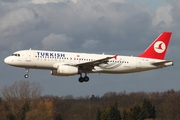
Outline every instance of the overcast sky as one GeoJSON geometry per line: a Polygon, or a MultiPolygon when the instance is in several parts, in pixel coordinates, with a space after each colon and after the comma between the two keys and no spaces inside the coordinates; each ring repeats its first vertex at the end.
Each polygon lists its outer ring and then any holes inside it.
{"type": "Polygon", "coordinates": [[[154,0],[148,1],[150,0],[0,0],[0,66],[1,64],[0,73],[1,77],[0,82],[0,90],[6,85],[10,85],[16,81],[25,80],[38,83],[44,87],[43,95],[55,95],[62,96],[71,95],[76,96],[97,95],[101,96],[105,93],[111,91],[119,92],[124,91],[131,92],[144,91],[148,92],[157,91],[163,91],[171,89],[179,90],[180,80],[179,58],[180,52],[180,13],[180,0],[154,0]],[[3,59],[17,50],[33,48],[34,49],[52,50],[65,51],[112,54],[126,55],[138,55],[146,49],[162,31],[172,31],[173,33],[169,47],[165,59],[174,61],[174,66],[166,68],[150,71],[138,73],[113,75],[103,74],[89,74],[90,80],[88,83],[79,83],[78,80],[79,76],[78,75],[71,77],[59,77],[51,76],[50,71],[36,70],[30,70],[29,76],[28,80],[23,77],[25,73],[25,69],[12,67],[5,64],[3,59]]]}

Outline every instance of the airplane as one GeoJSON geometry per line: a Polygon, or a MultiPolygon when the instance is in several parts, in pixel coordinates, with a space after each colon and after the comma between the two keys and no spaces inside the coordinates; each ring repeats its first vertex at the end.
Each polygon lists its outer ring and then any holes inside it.
{"type": "Polygon", "coordinates": [[[68,52],[56,51],[34,50],[31,49],[27,50],[22,50],[14,52],[12,55],[5,58],[4,61],[7,64],[16,67],[25,68],[26,70],[24,77],[27,78],[29,77],[29,69],[38,69],[49,70],[51,71],[51,75],[58,76],[67,76],[80,75],[79,79],[79,82],[88,82],[89,78],[86,74],[92,73],[96,73],[117,74],[121,74],[139,72],[151,70],[171,66],[173,65],[173,61],[168,60],[164,60],[164,59],[168,46],[172,32],[162,32],[154,41],[144,52],[137,56],[126,56],[114,55],[96,54],[68,52]],[[82,74],[84,74],[84,78],[83,76],[82,74]]]}

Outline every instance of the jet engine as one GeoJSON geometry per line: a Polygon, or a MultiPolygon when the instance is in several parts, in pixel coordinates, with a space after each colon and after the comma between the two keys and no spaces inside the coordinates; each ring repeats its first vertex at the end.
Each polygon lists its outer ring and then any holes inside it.
{"type": "Polygon", "coordinates": [[[57,69],[58,70],[53,70],[51,71],[51,75],[58,76],[72,76],[78,74],[78,68],[73,66],[63,65],[59,65],[57,69]]]}

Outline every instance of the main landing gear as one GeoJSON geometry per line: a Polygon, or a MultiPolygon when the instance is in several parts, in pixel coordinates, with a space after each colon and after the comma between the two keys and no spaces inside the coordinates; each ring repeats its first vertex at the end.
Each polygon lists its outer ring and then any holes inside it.
{"type": "Polygon", "coordinates": [[[26,75],[25,73],[24,77],[27,78],[29,77],[28,73],[29,75],[29,69],[26,69],[26,75]]]}
{"type": "Polygon", "coordinates": [[[89,80],[89,78],[85,72],[85,77],[82,77],[82,74],[80,74],[79,82],[81,83],[84,82],[88,82],[89,80]]]}

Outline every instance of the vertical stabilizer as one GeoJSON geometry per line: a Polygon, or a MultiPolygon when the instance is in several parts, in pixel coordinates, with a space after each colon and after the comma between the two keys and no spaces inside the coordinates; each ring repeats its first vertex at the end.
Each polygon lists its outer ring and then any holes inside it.
{"type": "Polygon", "coordinates": [[[168,46],[172,32],[164,32],[160,34],[157,38],[144,52],[137,57],[151,58],[156,59],[161,59],[163,60],[165,56],[168,46]]]}

